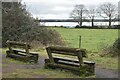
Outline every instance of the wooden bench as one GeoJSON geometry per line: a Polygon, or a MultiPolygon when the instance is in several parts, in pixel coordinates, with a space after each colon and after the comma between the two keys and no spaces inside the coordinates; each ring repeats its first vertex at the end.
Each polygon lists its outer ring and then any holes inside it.
{"type": "Polygon", "coordinates": [[[58,47],[50,46],[46,48],[46,49],[49,59],[45,59],[45,68],[51,68],[53,69],[58,68],[70,70],[78,74],[79,75],[84,74],[91,75],[95,74],[95,63],[91,61],[85,61],[84,62],[83,57],[87,57],[86,50],[84,49],[72,48],[62,47],[58,47]],[[60,57],[55,57],[51,54],[59,54],[66,55],[75,56],[79,59],[78,60],[74,60],[66,58],[60,57]]]}
{"type": "Polygon", "coordinates": [[[22,43],[13,41],[8,41],[6,42],[9,49],[9,50],[6,51],[6,55],[7,53],[6,57],[9,57],[14,59],[23,61],[28,62],[32,62],[37,63],[38,61],[38,53],[34,52],[29,52],[29,49],[32,47],[30,45],[26,43],[22,43]]]}

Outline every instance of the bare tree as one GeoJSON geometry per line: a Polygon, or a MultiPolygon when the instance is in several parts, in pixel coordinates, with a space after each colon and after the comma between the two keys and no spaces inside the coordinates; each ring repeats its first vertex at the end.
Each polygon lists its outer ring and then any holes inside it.
{"type": "Polygon", "coordinates": [[[91,19],[92,27],[94,27],[94,20],[96,16],[97,11],[96,10],[95,8],[90,8],[89,10],[88,8],[87,14],[88,12],[88,17],[91,19]]]}
{"type": "Polygon", "coordinates": [[[113,4],[108,2],[109,3],[104,3],[99,6],[98,12],[100,16],[104,18],[108,18],[109,22],[109,29],[111,26],[112,19],[114,19],[116,14],[117,9],[116,5],[113,4]]]}
{"type": "Polygon", "coordinates": [[[81,4],[82,5],[76,5],[71,14],[70,13],[70,17],[76,20],[77,20],[78,23],[81,28],[83,20],[84,18],[85,20],[85,14],[87,10],[86,10],[85,6],[81,4]]]}

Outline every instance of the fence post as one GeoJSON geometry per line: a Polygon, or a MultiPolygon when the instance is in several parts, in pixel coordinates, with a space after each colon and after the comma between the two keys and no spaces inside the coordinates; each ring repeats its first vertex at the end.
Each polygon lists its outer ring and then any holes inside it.
{"type": "Polygon", "coordinates": [[[79,35],[79,48],[81,48],[81,35],[79,35]]]}

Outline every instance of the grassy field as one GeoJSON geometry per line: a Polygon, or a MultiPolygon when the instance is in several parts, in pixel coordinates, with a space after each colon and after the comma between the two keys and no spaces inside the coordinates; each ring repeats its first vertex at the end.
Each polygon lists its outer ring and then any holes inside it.
{"type": "Polygon", "coordinates": [[[62,28],[51,28],[54,29],[61,34],[62,37],[69,47],[72,47],[79,48],[79,36],[80,34],[82,38],[80,39],[82,40],[81,43],[81,48],[84,48],[88,50],[88,51],[97,52],[102,48],[106,46],[111,45],[118,37],[118,30],[114,29],[115,30],[111,29],[78,29],[62,28]]]}
{"type": "Polygon", "coordinates": [[[62,38],[63,38],[63,39],[67,44],[70,48],[71,47],[79,48],[79,35],[83,36],[82,37],[81,48],[83,48],[87,49],[88,53],[88,57],[87,60],[91,60],[95,62],[97,66],[100,66],[104,68],[111,69],[117,69],[118,67],[118,58],[116,57],[100,57],[98,53],[100,50],[101,52],[101,49],[107,46],[108,46],[112,45],[114,41],[118,38],[118,30],[116,29],[78,29],[62,28],[51,28],[53,29],[60,33],[62,38]]]}

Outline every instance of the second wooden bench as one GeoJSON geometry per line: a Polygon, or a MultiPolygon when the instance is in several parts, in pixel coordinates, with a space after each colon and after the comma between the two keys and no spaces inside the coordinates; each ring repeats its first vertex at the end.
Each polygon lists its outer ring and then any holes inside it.
{"type": "Polygon", "coordinates": [[[60,47],[50,46],[46,48],[46,49],[49,59],[45,59],[45,68],[51,68],[55,69],[53,68],[58,68],[70,70],[74,72],[78,72],[76,73],[80,75],[83,74],[88,74],[93,75],[95,71],[95,63],[91,61],[85,61],[84,62],[83,57],[87,57],[86,50],[84,49],[72,48],[64,47],[60,47]],[[79,59],[78,60],[74,60],[69,58],[70,59],[66,58],[60,57],[55,57],[51,54],[69,55],[71,56],[75,56],[79,59]]]}
{"type": "Polygon", "coordinates": [[[27,62],[32,62],[37,63],[38,61],[38,53],[34,52],[29,52],[30,47],[31,48],[29,44],[25,43],[18,42],[12,41],[8,41],[6,42],[9,49],[9,50],[6,51],[7,54],[6,57],[14,58],[15,59],[27,62]]]}

